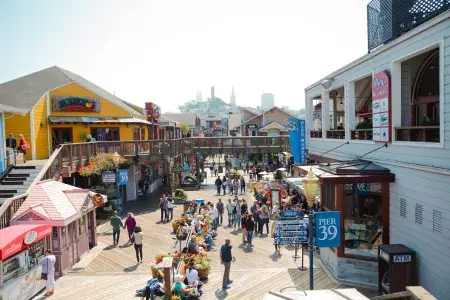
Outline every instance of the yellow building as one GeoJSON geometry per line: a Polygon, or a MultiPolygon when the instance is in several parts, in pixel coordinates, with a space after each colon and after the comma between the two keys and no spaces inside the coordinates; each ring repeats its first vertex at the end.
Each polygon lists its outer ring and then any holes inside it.
{"type": "Polygon", "coordinates": [[[66,142],[84,142],[88,134],[98,141],[108,141],[143,140],[148,138],[149,128],[152,124],[147,119],[146,110],[119,98],[80,76],[64,69],[54,66],[5,83],[0,85],[0,103],[21,108],[27,111],[26,115],[14,114],[5,114],[5,130],[7,134],[12,133],[17,136],[22,133],[31,146],[27,155],[27,159],[44,159],[49,157],[56,145],[66,142]]]}

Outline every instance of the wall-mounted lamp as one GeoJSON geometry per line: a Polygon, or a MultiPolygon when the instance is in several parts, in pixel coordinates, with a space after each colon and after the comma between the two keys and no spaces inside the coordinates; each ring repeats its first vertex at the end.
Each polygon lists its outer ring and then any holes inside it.
{"type": "Polygon", "coordinates": [[[324,80],[321,84],[324,89],[327,90],[332,86],[333,80],[332,78],[328,78],[324,80]]]}
{"type": "Polygon", "coordinates": [[[88,128],[89,125],[87,124],[89,123],[85,123],[85,128],[88,128]]]}
{"type": "Polygon", "coordinates": [[[130,124],[126,124],[127,128],[131,127],[130,126],[130,124]]]}
{"type": "Polygon", "coordinates": [[[40,124],[41,129],[42,128],[46,127],[45,126],[45,125],[42,121],[40,124]]]}

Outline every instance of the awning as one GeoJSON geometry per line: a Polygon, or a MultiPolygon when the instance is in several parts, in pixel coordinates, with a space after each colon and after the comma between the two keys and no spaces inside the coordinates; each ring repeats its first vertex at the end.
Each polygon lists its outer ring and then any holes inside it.
{"type": "Polygon", "coordinates": [[[52,226],[49,224],[42,224],[38,225],[34,224],[22,224],[18,225],[10,226],[0,230],[0,260],[4,260],[28,248],[29,245],[42,239],[52,234],[52,226]]]}
{"type": "Polygon", "coordinates": [[[103,117],[72,117],[70,116],[66,117],[60,116],[54,117],[56,116],[50,116],[48,120],[52,123],[80,123],[103,124],[115,124],[119,123],[134,124],[149,125],[153,125],[149,121],[136,118],[123,118],[107,117],[101,118],[103,117]]]}

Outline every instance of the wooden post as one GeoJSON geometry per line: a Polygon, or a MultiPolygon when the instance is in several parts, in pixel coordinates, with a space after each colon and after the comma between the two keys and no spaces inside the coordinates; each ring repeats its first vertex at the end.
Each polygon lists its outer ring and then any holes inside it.
{"type": "Polygon", "coordinates": [[[345,185],[343,184],[335,184],[335,192],[336,210],[340,211],[341,215],[340,220],[341,233],[340,237],[341,239],[340,243],[340,247],[337,248],[336,254],[339,258],[344,256],[345,246],[345,231],[344,227],[345,207],[345,185]]]}
{"type": "Polygon", "coordinates": [[[161,263],[164,270],[163,270],[165,286],[165,295],[167,296],[171,296],[172,294],[171,275],[171,270],[173,262],[172,263],[173,259],[172,257],[165,257],[164,259],[163,257],[163,262],[161,263]]]}
{"type": "Polygon", "coordinates": [[[382,182],[381,185],[381,199],[382,221],[383,225],[382,242],[384,244],[389,244],[390,238],[390,214],[389,216],[390,208],[390,183],[388,182],[382,182]]]}

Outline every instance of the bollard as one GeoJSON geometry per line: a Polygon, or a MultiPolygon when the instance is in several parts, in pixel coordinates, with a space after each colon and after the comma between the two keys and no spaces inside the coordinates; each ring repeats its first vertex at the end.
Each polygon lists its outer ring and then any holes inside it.
{"type": "Polygon", "coordinates": [[[163,257],[163,262],[161,264],[163,268],[164,279],[165,287],[165,295],[171,297],[172,295],[171,275],[172,264],[173,258],[171,257],[165,257],[164,259],[163,257]]]}

